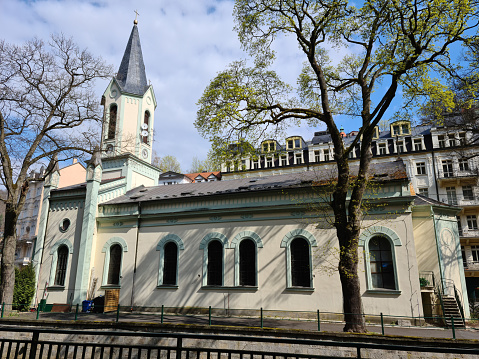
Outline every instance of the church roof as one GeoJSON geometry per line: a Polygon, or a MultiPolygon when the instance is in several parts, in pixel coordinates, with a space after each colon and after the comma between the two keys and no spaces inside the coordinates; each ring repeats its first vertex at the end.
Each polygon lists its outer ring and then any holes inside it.
{"type": "MultiPolygon", "coordinates": [[[[148,187],[141,186],[131,190],[124,195],[104,203],[105,205],[126,203],[165,200],[172,200],[182,198],[219,195],[224,195],[243,192],[279,190],[287,188],[293,188],[310,187],[316,184],[320,185],[322,181],[335,176],[335,170],[331,168],[331,171],[309,171],[302,173],[296,173],[254,178],[244,178],[224,181],[200,182],[166,186],[162,185],[158,186],[148,187]]],[[[403,161],[395,161],[393,162],[375,164],[371,164],[370,173],[374,173],[374,181],[380,182],[397,181],[407,181],[408,179],[403,161]]],[[[357,169],[352,166],[350,171],[357,174],[357,169]]]]}
{"type": "Polygon", "coordinates": [[[122,92],[139,95],[143,95],[148,88],[148,86],[142,53],[138,29],[136,23],[133,28],[119,69],[116,78],[121,88],[122,92]]]}

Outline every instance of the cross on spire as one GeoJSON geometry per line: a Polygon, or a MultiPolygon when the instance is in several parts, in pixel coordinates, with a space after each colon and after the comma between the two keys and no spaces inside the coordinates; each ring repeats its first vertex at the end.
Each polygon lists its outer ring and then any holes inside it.
{"type": "Polygon", "coordinates": [[[135,14],[136,12],[134,23],[136,26],[138,23],[137,16],[139,16],[139,14],[137,10],[134,10],[135,14]]]}

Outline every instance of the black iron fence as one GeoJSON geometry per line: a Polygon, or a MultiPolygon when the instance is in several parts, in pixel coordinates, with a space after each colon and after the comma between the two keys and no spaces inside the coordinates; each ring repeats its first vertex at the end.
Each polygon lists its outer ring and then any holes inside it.
{"type": "Polygon", "coordinates": [[[463,354],[470,358],[479,357],[479,349],[473,348],[441,347],[433,342],[432,346],[408,345],[398,345],[322,340],[274,338],[263,337],[216,335],[162,333],[99,331],[55,330],[22,329],[15,327],[0,327],[0,358],[42,359],[61,358],[108,358],[112,359],[121,358],[216,359],[232,359],[321,358],[352,358],[371,357],[387,350],[388,358],[399,358],[422,353],[436,353],[463,354]]]}
{"type": "MultiPolygon", "coordinates": [[[[300,329],[312,331],[320,331],[341,332],[345,323],[343,313],[325,312],[318,310],[314,312],[308,311],[293,311],[268,310],[262,308],[254,309],[234,310],[210,307],[206,308],[178,307],[151,307],[111,306],[98,305],[85,307],[80,305],[53,304],[51,305],[40,305],[29,313],[14,313],[3,310],[6,306],[2,305],[0,318],[24,318],[32,320],[55,321],[59,320],[68,321],[123,322],[148,322],[162,324],[181,324],[220,325],[243,327],[294,329],[300,329]]],[[[366,313],[362,315],[368,331],[386,335],[391,334],[435,337],[438,331],[425,335],[419,333],[411,334],[405,331],[409,329],[437,329],[449,323],[447,333],[438,336],[456,339],[456,333],[459,328],[458,323],[463,323],[463,318],[443,317],[438,315],[418,317],[398,316],[366,313]]],[[[479,328],[479,322],[472,320],[468,324],[479,328]]]]}

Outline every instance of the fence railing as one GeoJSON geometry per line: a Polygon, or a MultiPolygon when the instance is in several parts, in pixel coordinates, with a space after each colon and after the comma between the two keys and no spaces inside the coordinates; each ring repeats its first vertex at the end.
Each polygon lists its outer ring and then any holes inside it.
{"type": "Polygon", "coordinates": [[[469,348],[446,346],[395,345],[344,341],[339,342],[328,340],[278,338],[245,336],[165,333],[71,330],[26,329],[14,327],[0,327],[0,357],[13,358],[45,359],[56,358],[144,358],[173,358],[177,359],[202,358],[216,358],[241,359],[245,357],[262,359],[291,358],[321,358],[368,357],[381,351],[387,351],[387,356],[405,357],[409,353],[437,353],[462,354],[470,358],[474,355],[479,355],[478,347],[469,348]]]}
{"type": "MultiPolygon", "coordinates": [[[[81,305],[61,305],[61,312],[52,312],[53,307],[47,308],[38,307],[29,313],[18,313],[13,315],[22,316],[31,320],[57,321],[61,320],[70,321],[137,322],[155,322],[160,324],[173,323],[184,323],[208,325],[220,325],[265,328],[276,328],[291,329],[296,328],[314,331],[330,331],[341,332],[344,325],[344,313],[318,311],[292,311],[270,310],[262,308],[254,309],[240,309],[230,310],[212,307],[204,308],[164,307],[166,306],[156,307],[109,306],[97,305],[84,312],[81,305]]],[[[456,339],[457,323],[463,323],[463,318],[455,317],[445,317],[437,315],[417,317],[379,314],[373,314],[363,313],[363,318],[368,330],[386,335],[393,331],[415,328],[422,328],[441,327],[449,320],[452,324],[450,328],[450,337],[456,339]]],[[[11,318],[12,313],[5,312],[3,303],[0,318],[11,318]]],[[[409,335],[405,332],[399,335],[409,335]]]]}

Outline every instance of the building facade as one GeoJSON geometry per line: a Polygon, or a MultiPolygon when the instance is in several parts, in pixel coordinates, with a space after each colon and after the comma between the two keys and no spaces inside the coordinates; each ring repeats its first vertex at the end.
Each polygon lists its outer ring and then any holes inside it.
{"type": "MultiPolygon", "coordinates": [[[[116,305],[140,307],[215,308],[230,313],[234,311],[248,313],[258,309],[334,312],[342,312],[342,292],[336,267],[339,250],[326,199],[325,187],[317,186],[318,179],[331,179],[329,171],[309,171],[310,145],[298,137],[287,138],[284,169],[279,165],[284,158],[275,158],[278,142],[269,141],[262,160],[243,173],[228,173],[230,180],[221,182],[215,173],[190,178],[196,182],[177,185],[158,185],[159,171],[150,165],[154,111],[156,104],[152,87],[146,83],[137,26],[135,22],[117,77],[113,78],[103,96],[105,112],[102,140],[104,152],[96,151],[86,167],[85,182],[60,189],[61,173],[55,170],[45,178],[42,209],[34,261],[37,277],[36,300],[46,299],[48,303],[78,304],[99,294],[116,298],[116,305]]],[[[442,284],[451,281],[463,296],[464,315],[469,317],[456,217],[459,207],[439,202],[415,203],[420,197],[412,191],[404,162],[387,160],[374,165],[376,188],[367,194],[369,202],[378,204],[365,213],[359,243],[361,293],[366,313],[416,317],[424,315],[424,300],[420,283],[421,271],[434,271],[444,295],[450,295],[442,284]],[[422,230],[433,226],[436,231],[422,230]],[[445,252],[440,243],[448,244],[445,252]],[[438,256],[427,256],[433,250],[438,256]]],[[[322,151],[328,144],[318,140],[310,151],[322,151]]],[[[322,166],[334,166],[323,151],[322,166]]]]}
{"type": "MultiPolygon", "coordinates": [[[[416,193],[443,203],[462,208],[457,217],[465,275],[469,290],[469,296],[479,296],[479,261],[479,231],[478,227],[479,205],[479,157],[479,147],[470,143],[475,143],[473,133],[466,131],[452,119],[443,126],[428,125],[412,127],[410,121],[398,121],[391,123],[389,130],[381,131],[377,128],[372,146],[373,163],[386,163],[399,158],[404,162],[408,176],[416,193]]],[[[267,140],[262,143],[255,158],[243,160],[235,166],[223,165],[222,170],[224,181],[233,178],[263,176],[329,169],[335,166],[332,140],[327,131],[317,131],[311,140],[305,141],[301,136],[291,136],[281,141],[274,139],[267,140]]],[[[358,134],[357,130],[348,134],[342,133],[345,145],[351,144],[358,134]]],[[[351,163],[354,164],[359,155],[360,142],[350,154],[351,163]]]]}
{"type": "MultiPolygon", "coordinates": [[[[15,257],[15,265],[20,268],[31,263],[34,248],[36,243],[38,232],[38,228],[43,200],[43,190],[45,171],[43,166],[38,172],[34,171],[29,175],[29,187],[24,206],[19,216],[16,229],[17,233],[17,241],[15,257]]],[[[73,163],[58,170],[60,174],[60,180],[58,184],[58,188],[66,187],[83,182],[85,177],[85,168],[74,158],[73,163]]]]}

